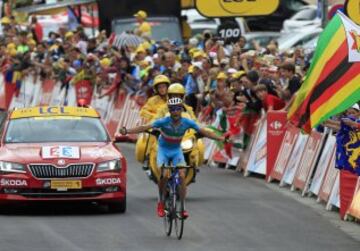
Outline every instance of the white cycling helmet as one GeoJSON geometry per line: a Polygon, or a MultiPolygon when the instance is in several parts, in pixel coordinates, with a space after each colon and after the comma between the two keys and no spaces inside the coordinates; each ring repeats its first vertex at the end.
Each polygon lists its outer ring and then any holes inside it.
{"type": "Polygon", "coordinates": [[[167,103],[169,107],[170,106],[181,105],[183,104],[183,100],[181,98],[173,97],[174,98],[170,98],[167,103]]]}

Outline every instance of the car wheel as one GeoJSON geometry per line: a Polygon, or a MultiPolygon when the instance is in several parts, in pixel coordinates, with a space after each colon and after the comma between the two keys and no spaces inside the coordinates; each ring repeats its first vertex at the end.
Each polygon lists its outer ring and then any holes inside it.
{"type": "Polygon", "coordinates": [[[116,202],[112,202],[108,204],[108,209],[110,213],[125,213],[126,211],[126,196],[122,201],[116,202]]]}

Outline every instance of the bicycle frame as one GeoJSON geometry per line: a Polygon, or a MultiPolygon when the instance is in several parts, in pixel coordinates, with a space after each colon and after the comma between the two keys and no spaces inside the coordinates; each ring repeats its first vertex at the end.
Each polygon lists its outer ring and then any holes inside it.
{"type": "Polygon", "coordinates": [[[162,167],[162,173],[164,169],[168,169],[170,171],[170,175],[167,181],[166,186],[167,194],[165,194],[165,203],[166,217],[164,218],[164,222],[165,232],[167,236],[171,236],[172,225],[174,221],[177,238],[180,240],[182,238],[184,225],[184,218],[182,217],[182,213],[184,209],[184,200],[180,199],[179,192],[178,194],[181,183],[180,175],[179,173],[179,169],[188,168],[186,167],[179,167],[175,168],[171,167],[162,167]]]}

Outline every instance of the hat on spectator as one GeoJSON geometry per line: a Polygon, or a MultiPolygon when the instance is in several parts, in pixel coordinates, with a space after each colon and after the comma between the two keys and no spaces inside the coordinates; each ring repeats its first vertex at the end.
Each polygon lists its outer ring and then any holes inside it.
{"type": "Polygon", "coordinates": [[[221,58],[220,64],[225,64],[225,65],[229,64],[229,58],[223,58],[222,60],[221,58]]]}
{"type": "Polygon", "coordinates": [[[36,41],[33,39],[31,39],[27,41],[28,46],[29,45],[31,45],[35,46],[36,45],[36,41]]]}
{"type": "Polygon", "coordinates": [[[203,58],[204,56],[204,52],[200,50],[195,52],[194,51],[193,58],[195,59],[200,57],[203,58]]]}
{"type": "Polygon", "coordinates": [[[146,53],[146,52],[145,48],[141,45],[139,45],[136,50],[135,53],[135,54],[142,53],[146,53]]]}
{"type": "Polygon", "coordinates": [[[237,72],[237,70],[233,68],[230,68],[226,71],[228,72],[226,73],[231,75],[237,72]]]}
{"type": "Polygon", "coordinates": [[[144,19],[147,18],[147,13],[145,11],[141,10],[140,10],[138,12],[134,14],[134,17],[139,17],[144,19]]]}
{"type": "Polygon", "coordinates": [[[198,48],[194,48],[196,47],[192,48],[189,50],[189,54],[192,58],[193,56],[196,52],[200,51],[200,49],[198,48]]]}
{"type": "Polygon", "coordinates": [[[192,64],[195,68],[196,67],[202,70],[203,69],[202,64],[202,62],[195,62],[192,64]]]}
{"type": "Polygon", "coordinates": [[[202,68],[202,62],[195,62],[189,67],[188,72],[189,73],[193,73],[194,71],[194,69],[195,67],[201,70],[202,68]]]}
{"type": "Polygon", "coordinates": [[[16,49],[16,44],[14,43],[9,43],[7,46],[8,51],[9,50],[14,49],[16,49]]]}
{"type": "Polygon", "coordinates": [[[63,40],[61,38],[57,38],[56,37],[55,42],[63,43],[63,40]]]}
{"type": "Polygon", "coordinates": [[[67,33],[66,31],[65,38],[66,39],[67,39],[73,36],[75,34],[73,32],[69,31],[67,33]]]}
{"type": "Polygon", "coordinates": [[[232,74],[232,78],[237,79],[241,78],[242,76],[246,75],[246,72],[241,70],[242,71],[238,71],[232,74]]]}
{"type": "Polygon", "coordinates": [[[1,24],[10,24],[11,23],[10,19],[6,16],[1,19],[1,24]]]}
{"type": "Polygon", "coordinates": [[[108,58],[104,58],[100,60],[100,65],[103,67],[109,67],[111,63],[111,60],[108,58]]]}
{"type": "Polygon", "coordinates": [[[360,108],[358,103],[356,103],[350,108],[357,109],[355,110],[360,111],[360,108]]]}
{"type": "Polygon", "coordinates": [[[197,46],[199,42],[197,38],[190,38],[189,40],[189,44],[193,46],[197,46]]]}
{"type": "Polygon", "coordinates": [[[226,80],[227,79],[227,75],[223,72],[219,72],[221,73],[218,73],[217,78],[219,80],[226,80]]]}

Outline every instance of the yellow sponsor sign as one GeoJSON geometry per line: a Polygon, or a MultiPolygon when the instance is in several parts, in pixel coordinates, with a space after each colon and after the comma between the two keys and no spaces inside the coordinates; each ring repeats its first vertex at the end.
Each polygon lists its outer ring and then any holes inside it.
{"type": "Polygon", "coordinates": [[[42,107],[22,108],[14,110],[11,114],[10,119],[26,118],[31,117],[46,117],[63,116],[86,117],[99,117],[99,115],[96,111],[95,109],[91,108],[77,107],[63,106],[44,106],[42,107]]]}
{"type": "Polygon", "coordinates": [[[241,16],[248,16],[269,15],[273,13],[278,8],[280,1],[278,0],[196,0],[196,7],[201,14],[208,17],[218,17],[241,16]]]}
{"type": "Polygon", "coordinates": [[[346,4],[345,5],[345,11],[349,18],[353,20],[353,21],[359,25],[360,25],[360,0],[347,0],[346,4]]]}
{"type": "Polygon", "coordinates": [[[52,180],[51,183],[51,189],[81,189],[82,187],[82,182],[79,180],[52,180]]]}

